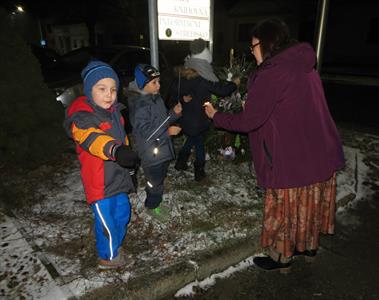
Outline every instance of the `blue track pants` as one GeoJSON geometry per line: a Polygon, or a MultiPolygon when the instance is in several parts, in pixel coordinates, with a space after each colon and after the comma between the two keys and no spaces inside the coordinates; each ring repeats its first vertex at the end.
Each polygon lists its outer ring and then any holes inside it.
{"type": "Polygon", "coordinates": [[[122,244],[127,232],[127,226],[130,220],[131,210],[129,199],[126,193],[121,193],[114,196],[97,201],[91,205],[95,218],[95,225],[96,245],[99,257],[106,260],[113,260],[118,254],[118,249],[122,244]]]}

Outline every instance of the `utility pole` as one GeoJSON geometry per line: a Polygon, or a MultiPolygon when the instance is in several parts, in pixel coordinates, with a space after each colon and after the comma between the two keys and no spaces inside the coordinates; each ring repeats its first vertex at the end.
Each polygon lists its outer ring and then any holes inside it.
{"type": "Polygon", "coordinates": [[[158,69],[159,71],[159,63],[158,36],[158,28],[157,7],[157,0],[148,0],[149,20],[149,27],[150,47],[150,51],[151,65],[158,69]]]}
{"type": "Polygon", "coordinates": [[[321,72],[322,58],[326,32],[326,27],[328,15],[329,7],[329,0],[319,0],[318,7],[318,16],[317,29],[316,44],[317,66],[317,70],[320,74],[321,72]]]}
{"type": "Polygon", "coordinates": [[[210,0],[210,19],[209,38],[209,49],[213,56],[214,38],[214,0],[210,0]]]}

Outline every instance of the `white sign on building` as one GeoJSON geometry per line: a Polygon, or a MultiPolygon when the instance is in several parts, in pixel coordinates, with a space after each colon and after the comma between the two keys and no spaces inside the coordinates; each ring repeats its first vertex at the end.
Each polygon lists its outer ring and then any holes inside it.
{"type": "Polygon", "coordinates": [[[158,12],[158,26],[159,32],[158,37],[162,40],[192,40],[197,38],[201,38],[208,41],[210,33],[210,0],[158,0],[157,4],[158,12]]]}

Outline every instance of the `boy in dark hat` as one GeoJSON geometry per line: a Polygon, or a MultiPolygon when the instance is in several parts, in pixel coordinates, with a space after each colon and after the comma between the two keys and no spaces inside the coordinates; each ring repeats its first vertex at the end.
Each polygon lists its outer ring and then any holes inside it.
{"type": "Polygon", "coordinates": [[[180,132],[181,128],[176,126],[169,126],[181,116],[181,104],[177,104],[174,108],[167,112],[164,102],[159,93],[160,89],[160,74],[158,70],[152,66],[144,64],[139,64],[135,69],[135,80],[129,84],[129,91],[128,102],[130,110],[129,116],[133,129],[132,133],[135,139],[138,154],[141,160],[141,165],[143,169],[147,184],[145,189],[146,193],[145,205],[148,213],[161,221],[167,221],[169,214],[168,209],[161,205],[164,189],[164,180],[167,174],[169,162],[175,158],[175,154],[170,135],[176,135],[180,132]]]}
{"type": "Polygon", "coordinates": [[[138,160],[137,154],[130,149],[128,140],[124,128],[125,121],[120,113],[120,105],[117,101],[117,91],[119,87],[119,79],[114,70],[107,64],[101,61],[92,61],[82,70],[82,74],[85,96],[78,97],[68,108],[66,114],[65,127],[69,136],[76,142],[76,149],[81,166],[81,175],[87,201],[94,213],[95,221],[96,246],[100,260],[98,265],[99,269],[113,269],[122,267],[129,263],[121,247],[126,234],[131,212],[129,200],[127,193],[134,189],[131,177],[127,168],[133,168],[138,160]]]}

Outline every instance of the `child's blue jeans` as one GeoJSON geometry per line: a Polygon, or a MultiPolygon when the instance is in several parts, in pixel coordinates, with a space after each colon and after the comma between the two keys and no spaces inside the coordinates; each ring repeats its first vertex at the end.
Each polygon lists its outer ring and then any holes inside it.
{"type": "Polygon", "coordinates": [[[113,260],[118,254],[119,247],[121,246],[127,232],[127,226],[130,220],[131,214],[131,209],[128,197],[126,193],[120,193],[120,194],[94,202],[91,206],[95,217],[95,225],[96,245],[99,257],[106,260],[113,260]]]}

